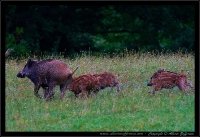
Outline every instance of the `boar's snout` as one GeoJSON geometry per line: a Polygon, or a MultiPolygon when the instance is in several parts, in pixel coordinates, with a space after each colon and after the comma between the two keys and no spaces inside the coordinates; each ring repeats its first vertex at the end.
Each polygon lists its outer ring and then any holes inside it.
{"type": "Polygon", "coordinates": [[[17,75],[17,77],[21,78],[25,78],[25,74],[22,74],[20,71],[17,75]]]}
{"type": "Polygon", "coordinates": [[[152,86],[152,83],[147,83],[147,86],[152,86]]]}

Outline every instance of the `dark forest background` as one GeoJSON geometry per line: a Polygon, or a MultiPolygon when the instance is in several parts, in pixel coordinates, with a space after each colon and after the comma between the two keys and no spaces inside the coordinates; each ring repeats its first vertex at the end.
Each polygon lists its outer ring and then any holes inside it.
{"type": "Polygon", "coordinates": [[[93,53],[118,53],[131,50],[142,52],[159,51],[176,52],[177,50],[188,51],[186,52],[194,51],[195,29],[195,9],[194,5],[125,5],[121,6],[117,5],[91,6],[75,6],[71,5],[41,6],[36,5],[32,6],[25,6],[7,5],[5,9],[6,33],[6,49],[10,48],[14,49],[14,55],[19,56],[47,54],[62,54],[66,56],[85,51],[90,51],[93,53]]]}

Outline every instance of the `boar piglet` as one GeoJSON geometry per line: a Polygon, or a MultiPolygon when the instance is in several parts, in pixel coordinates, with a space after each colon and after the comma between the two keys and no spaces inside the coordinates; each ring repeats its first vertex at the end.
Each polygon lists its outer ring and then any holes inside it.
{"type": "Polygon", "coordinates": [[[194,89],[193,88],[192,83],[188,81],[186,75],[182,73],[177,73],[169,71],[165,71],[164,69],[161,69],[159,70],[158,71],[154,73],[150,80],[150,82],[146,85],[149,86],[153,86],[153,91],[150,92],[154,94],[155,94],[155,91],[158,91],[162,89],[163,88],[169,89],[174,87],[177,86],[180,90],[185,91],[186,91],[190,88],[194,89]]]}
{"type": "Polygon", "coordinates": [[[93,74],[93,76],[95,76],[97,80],[98,87],[99,89],[103,89],[107,87],[116,87],[117,91],[120,91],[120,87],[118,77],[113,74],[109,72],[102,72],[104,73],[97,74],[93,74]]]}
{"type": "Polygon", "coordinates": [[[117,87],[117,91],[121,90],[120,89],[119,87],[119,83],[116,76],[115,77],[112,73],[104,72],[105,73],[97,74],[87,74],[79,76],[80,77],[73,78],[72,83],[69,84],[69,91],[70,89],[74,93],[77,98],[79,94],[80,95],[84,97],[88,97],[89,96],[91,92],[97,93],[98,91],[107,87],[117,87]]]}

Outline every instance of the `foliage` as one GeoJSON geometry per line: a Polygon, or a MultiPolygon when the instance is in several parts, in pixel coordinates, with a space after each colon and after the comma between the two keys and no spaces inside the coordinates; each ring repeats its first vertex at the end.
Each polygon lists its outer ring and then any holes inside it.
{"type": "Polygon", "coordinates": [[[7,34],[9,35],[6,37],[6,40],[7,48],[10,48],[14,50],[15,57],[16,56],[25,56],[29,54],[28,51],[29,53],[29,46],[27,42],[28,41],[23,40],[23,39],[18,42],[17,41],[15,37],[11,34],[7,34]]]}
{"type": "MultiPolygon", "coordinates": [[[[147,92],[153,88],[146,86],[148,81],[154,72],[161,68],[165,68],[171,71],[179,72],[183,70],[187,73],[188,79],[194,83],[194,55],[177,53],[175,54],[163,54],[157,55],[152,53],[138,54],[128,52],[124,53],[124,57],[116,56],[112,58],[105,56],[96,57],[92,56],[80,55],[73,59],[65,59],[61,57],[54,57],[64,61],[73,69],[80,65],[74,76],[77,76],[88,73],[98,73],[104,71],[110,71],[117,75],[122,85],[122,91],[118,94],[115,89],[107,88],[99,92],[96,96],[92,96],[87,99],[76,98],[72,92],[66,92],[66,96],[62,102],[59,98],[60,94],[59,88],[56,88],[55,97],[52,101],[46,102],[43,100],[36,98],[33,93],[33,85],[27,78],[23,79],[16,78],[16,75],[24,66],[27,60],[26,59],[17,61],[15,60],[6,60],[6,87],[5,91],[6,111],[5,117],[6,125],[6,131],[61,131],[65,132],[70,131],[111,131],[109,132],[120,131],[125,132],[132,131],[139,132],[150,131],[162,131],[193,132],[195,123],[194,112],[194,93],[190,92],[188,96],[177,88],[169,89],[163,89],[154,96],[147,92]]],[[[45,56],[42,58],[49,58],[51,57],[45,56]]],[[[44,94],[43,93],[40,89],[40,94],[44,94]]]]}
{"type": "Polygon", "coordinates": [[[148,51],[157,50],[161,51],[165,50],[170,51],[185,50],[190,51],[194,51],[194,36],[195,25],[194,23],[195,9],[194,5],[135,5],[111,5],[75,6],[66,5],[48,6],[26,5],[25,6],[15,5],[8,5],[5,7],[6,27],[6,48],[13,47],[18,49],[16,51],[17,55],[32,54],[41,54],[41,52],[57,54],[60,52],[66,56],[72,54],[90,50],[95,52],[114,53],[123,51],[125,49],[139,51],[148,51]],[[18,42],[13,44],[13,40],[18,42]]]}

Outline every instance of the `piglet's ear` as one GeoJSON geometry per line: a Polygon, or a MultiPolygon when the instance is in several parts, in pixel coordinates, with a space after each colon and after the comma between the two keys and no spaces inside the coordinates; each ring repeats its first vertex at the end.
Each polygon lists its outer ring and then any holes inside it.
{"type": "Polygon", "coordinates": [[[184,72],[184,70],[181,70],[181,75],[186,75],[184,72]]]}

